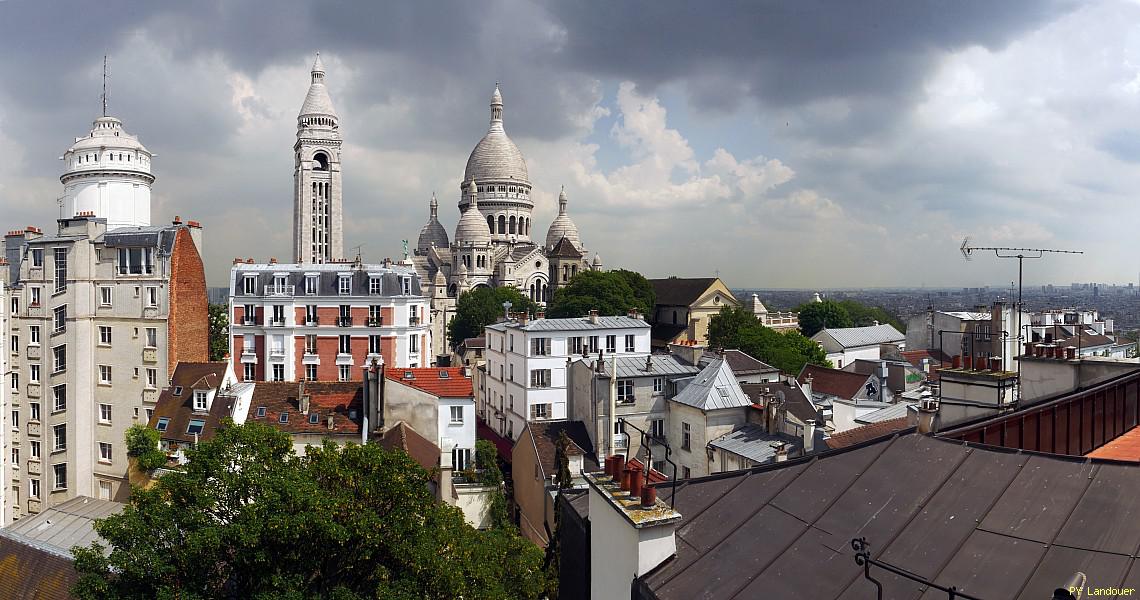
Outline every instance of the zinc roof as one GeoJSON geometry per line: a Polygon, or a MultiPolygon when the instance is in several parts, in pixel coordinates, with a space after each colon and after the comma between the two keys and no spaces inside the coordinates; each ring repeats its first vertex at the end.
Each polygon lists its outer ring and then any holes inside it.
{"type": "MultiPolygon", "coordinates": [[[[694,375],[700,372],[698,368],[690,365],[672,355],[651,355],[647,357],[616,357],[617,373],[618,378],[685,376],[694,375]],[[645,367],[647,358],[651,361],[652,369],[647,371],[645,367]]],[[[603,360],[604,368],[601,376],[609,377],[612,369],[610,360],[603,360]]]]}
{"type": "Polygon", "coordinates": [[[526,325],[522,325],[516,321],[506,321],[487,326],[488,328],[498,331],[504,331],[509,328],[526,331],[581,331],[611,329],[647,329],[651,326],[643,320],[625,316],[613,316],[607,317],[599,316],[596,323],[591,323],[588,317],[576,318],[551,318],[530,320],[526,325]]]}
{"type": "Polygon", "coordinates": [[[704,410],[710,410],[745,407],[750,406],[753,402],[741,389],[727,361],[718,358],[705,367],[684,389],[670,400],[704,410]]]}
{"type": "Polygon", "coordinates": [[[846,348],[874,345],[882,343],[894,343],[904,341],[906,336],[889,324],[882,324],[864,327],[824,329],[811,338],[817,341],[821,336],[829,335],[840,345],[846,348]]]}
{"type": "Polygon", "coordinates": [[[65,558],[71,558],[71,547],[76,546],[88,546],[93,542],[101,539],[93,528],[93,522],[121,511],[125,505],[121,503],[108,500],[100,500],[84,496],[78,496],[34,515],[23,518],[0,530],[0,535],[65,558]]]}
{"type": "Polygon", "coordinates": [[[786,434],[774,434],[757,425],[745,425],[732,432],[712,440],[709,444],[714,447],[743,457],[755,462],[763,464],[775,460],[777,447],[782,444],[790,444],[789,450],[802,449],[802,440],[786,434]]]}
{"type": "Polygon", "coordinates": [[[899,402],[889,406],[856,418],[856,422],[867,424],[907,417],[908,407],[913,405],[913,403],[903,402],[899,402]]]}

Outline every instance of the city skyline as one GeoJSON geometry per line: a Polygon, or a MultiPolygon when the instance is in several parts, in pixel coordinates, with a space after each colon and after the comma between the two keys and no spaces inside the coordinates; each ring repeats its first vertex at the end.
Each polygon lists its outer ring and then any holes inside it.
{"type": "Polygon", "coordinates": [[[62,166],[56,159],[99,113],[103,55],[110,55],[109,111],[155,153],[154,224],[179,216],[203,222],[208,283],[225,285],[234,256],[289,260],[294,122],[308,86],[313,53],[321,50],[344,137],[345,254],[361,244],[366,261],[400,256],[403,239],[414,241],[435,192],[445,228],[454,229],[464,160],[486,127],[486,103],[496,81],[501,81],[511,134],[528,160],[539,224],[554,218],[559,187],[565,184],[575,220],[608,267],[631,268],[651,276],[720,274],[733,288],[978,287],[1015,277],[1012,265],[982,255],[965,264],[956,249],[967,234],[978,243],[1085,250],[1083,257],[1052,257],[1026,266],[1026,285],[1060,281],[1132,282],[1137,270],[1122,250],[1137,209],[1126,203],[1140,156],[1140,133],[1124,125],[1140,103],[1140,37],[1127,35],[1140,7],[1127,2],[960,4],[952,15],[921,7],[802,5],[798,10],[724,5],[698,11],[680,3],[642,21],[630,6],[585,8],[522,2],[426,7],[353,7],[332,13],[293,3],[140,7],[114,1],[102,7],[99,29],[75,19],[70,3],[0,2],[0,62],[10,78],[0,97],[0,193],[10,229],[33,224],[52,231],[62,166]],[[711,34],[731,21],[743,29],[711,34]]]}

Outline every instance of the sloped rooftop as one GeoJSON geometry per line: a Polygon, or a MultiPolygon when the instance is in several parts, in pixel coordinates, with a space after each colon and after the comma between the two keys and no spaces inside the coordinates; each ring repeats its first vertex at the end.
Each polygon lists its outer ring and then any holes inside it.
{"type": "Polygon", "coordinates": [[[710,363],[679,393],[670,400],[704,410],[711,410],[751,406],[752,401],[741,389],[727,361],[718,358],[710,363]]]}
{"type": "Polygon", "coordinates": [[[848,348],[875,345],[883,343],[897,343],[905,340],[905,335],[889,324],[881,324],[872,326],[844,328],[824,329],[811,338],[817,340],[825,335],[831,336],[841,347],[848,348]]]}

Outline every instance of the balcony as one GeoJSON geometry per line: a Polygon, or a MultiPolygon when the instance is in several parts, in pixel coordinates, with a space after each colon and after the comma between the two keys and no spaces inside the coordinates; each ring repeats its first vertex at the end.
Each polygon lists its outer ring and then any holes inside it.
{"type": "Polygon", "coordinates": [[[285,318],[276,319],[272,318],[267,321],[267,326],[274,327],[285,327],[285,318]]]}
{"type": "Polygon", "coordinates": [[[269,349],[269,355],[272,357],[282,357],[285,355],[285,351],[284,347],[274,347],[269,349]]]}
{"type": "Polygon", "coordinates": [[[337,326],[342,327],[349,327],[353,326],[353,321],[352,317],[348,316],[341,316],[337,318],[337,326]]]}
{"type": "Polygon", "coordinates": [[[367,319],[367,327],[383,327],[383,318],[371,318],[371,317],[367,319]]]}
{"type": "Polygon", "coordinates": [[[271,297],[275,296],[278,297],[290,297],[294,295],[295,291],[295,285],[268,285],[264,287],[264,296],[271,297]]]}
{"type": "Polygon", "coordinates": [[[306,316],[304,320],[305,326],[313,327],[314,326],[319,326],[320,322],[319,317],[315,316],[306,316]]]}
{"type": "Polygon", "coordinates": [[[252,317],[244,317],[241,321],[241,325],[248,326],[252,326],[256,325],[256,320],[252,317]]]}
{"type": "Polygon", "coordinates": [[[147,347],[143,349],[142,356],[142,361],[145,363],[157,363],[158,357],[157,348],[151,347],[147,347]]]}
{"type": "Polygon", "coordinates": [[[616,400],[616,404],[621,405],[634,405],[636,400],[634,396],[630,395],[624,396],[619,394],[616,400]]]}
{"type": "Polygon", "coordinates": [[[420,325],[420,319],[417,317],[409,317],[409,326],[412,327],[416,327],[420,325]]]}

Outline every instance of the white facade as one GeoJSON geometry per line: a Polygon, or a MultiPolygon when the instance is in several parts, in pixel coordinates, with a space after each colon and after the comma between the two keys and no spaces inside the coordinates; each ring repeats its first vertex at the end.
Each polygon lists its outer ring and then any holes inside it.
{"type": "MultiPolygon", "coordinates": [[[[455,398],[439,397],[438,428],[438,443],[442,453],[449,454],[454,457],[457,449],[463,452],[467,461],[473,461],[476,436],[475,406],[474,398],[455,398]]],[[[467,465],[459,461],[452,461],[455,471],[462,471],[467,465]]]]}
{"type": "Polygon", "coordinates": [[[151,153],[132,135],[123,130],[122,123],[119,119],[105,115],[96,119],[89,135],[75,139],[75,143],[61,157],[66,167],[60,179],[64,187],[62,218],[84,215],[107,219],[107,228],[133,226],[148,226],[151,222],[150,206],[151,186],[155,179],[151,172],[151,153]]]}
{"type": "Polygon", "coordinates": [[[605,356],[646,356],[650,354],[650,325],[643,320],[629,317],[592,317],[576,319],[538,319],[531,321],[508,321],[489,326],[485,329],[486,347],[486,389],[480,397],[480,410],[493,430],[514,440],[528,421],[563,420],[568,418],[567,397],[567,360],[601,353],[605,356]]]}
{"type": "MultiPolygon", "coordinates": [[[[9,319],[10,305],[7,281],[7,263],[0,260],[0,268],[5,272],[0,275],[0,373],[4,373],[4,380],[0,382],[0,450],[0,473],[6,478],[16,465],[11,462],[11,450],[7,433],[11,426],[9,419],[9,388],[17,384],[10,379],[19,375],[9,369],[9,319]]],[[[12,508],[9,504],[9,494],[7,482],[0,480],[0,527],[5,527],[11,523],[12,508]]],[[[18,353],[19,349],[13,346],[12,351],[18,353]]]]}

